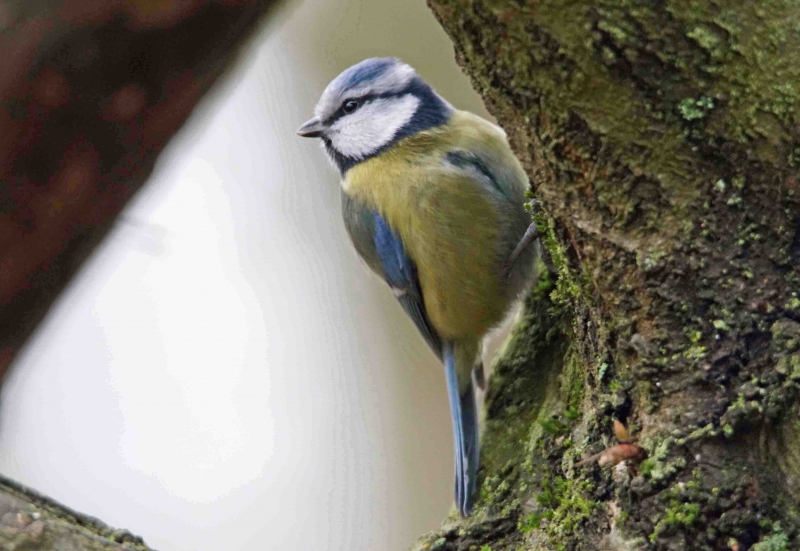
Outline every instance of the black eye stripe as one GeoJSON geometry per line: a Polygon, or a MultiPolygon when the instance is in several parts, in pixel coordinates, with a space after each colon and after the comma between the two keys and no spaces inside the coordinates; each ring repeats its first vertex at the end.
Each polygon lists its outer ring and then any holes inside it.
{"type": "Polygon", "coordinates": [[[406,94],[405,91],[397,93],[398,92],[379,94],[371,94],[363,96],[350,98],[342,102],[337,110],[329,117],[322,122],[327,126],[330,126],[342,117],[353,112],[353,111],[348,112],[344,110],[344,105],[349,101],[357,101],[359,110],[369,103],[377,99],[381,99],[393,97],[400,97],[406,94]]]}

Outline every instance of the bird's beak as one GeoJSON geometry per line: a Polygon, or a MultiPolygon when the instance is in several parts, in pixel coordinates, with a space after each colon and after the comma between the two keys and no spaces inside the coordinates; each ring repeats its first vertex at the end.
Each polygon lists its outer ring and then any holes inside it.
{"type": "Polygon", "coordinates": [[[315,117],[308,121],[304,124],[297,130],[297,134],[302,137],[316,138],[322,136],[324,128],[323,124],[315,117]]]}

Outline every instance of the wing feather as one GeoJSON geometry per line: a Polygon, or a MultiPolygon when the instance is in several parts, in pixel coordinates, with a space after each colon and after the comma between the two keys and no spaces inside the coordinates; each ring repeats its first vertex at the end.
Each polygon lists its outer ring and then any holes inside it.
{"type": "Polygon", "coordinates": [[[407,254],[400,238],[377,211],[365,206],[342,191],[342,203],[345,226],[357,251],[371,269],[386,281],[391,288],[401,306],[414,323],[433,351],[442,359],[442,345],[441,338],[431,324],[426,311],[415,264],[407,254]]]}
{"type": "Polygon", "coordinates": [[[442,345],[440,337],[430,323],[425,307],[422,293],[417,275],[416,266],[406,253],[401,240],[392,230],[378,212],[373,212],[375,232],[374,239],[377,254],[380,259],[384,269],[384,278],[390,286],[402,307],[413,321],[422,335],[437,355],[442,359],[442,345]]]}

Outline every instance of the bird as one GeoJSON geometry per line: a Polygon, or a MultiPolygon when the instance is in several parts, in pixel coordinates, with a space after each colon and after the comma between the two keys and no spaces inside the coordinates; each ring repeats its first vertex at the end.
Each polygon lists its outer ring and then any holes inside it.
{"type": "Polygon", "coordinates": [[[299,137],[320,138],[325,152],[340,173],[342,214],[345,227],[357,253],[374,273],[383,279],[444,367],[454,438],[454,501],[461,518],[473,513],[479,463],[479,425],[475,386],[485,389],[482,353],[484,337],[504,320],[514,304],[532,286],[540,237],[525,206],[529,180],[501,128],[474,114],[454,108],[416,73],[412,67],[396,58],[369,58],[341,72],[322,92],[311,119],[296,130],[299,137]]]}

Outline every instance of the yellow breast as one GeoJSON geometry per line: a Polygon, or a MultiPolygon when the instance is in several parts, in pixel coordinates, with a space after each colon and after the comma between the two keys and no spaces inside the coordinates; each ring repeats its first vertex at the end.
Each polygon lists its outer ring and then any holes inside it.
{"type": "Polygon", "coordinates": [[[377,210],[400,237],[409,256],[416,264],[425,304],[430,321],[443,338],[454,340],[479,338],[500,321],[508,306],[508,300],[501,291],[499,277],[502,262],[496,246],[498,230],[498,212],[486,189],[479,183],[448,165],[444,160],[445,154],[455,148],[469,149],[472,141],[486,141],[480,132],[496,129],[480,119],[487,127],[477,126],[470,121],[475,115],[457,112],[448,125],[407,138],[379,156],[359,164],[349,171],[343,184],[346,192],[360,202],[377,210]]]}

